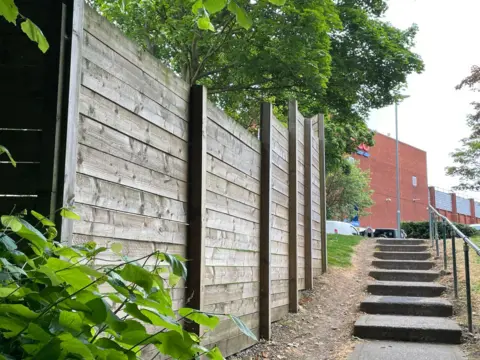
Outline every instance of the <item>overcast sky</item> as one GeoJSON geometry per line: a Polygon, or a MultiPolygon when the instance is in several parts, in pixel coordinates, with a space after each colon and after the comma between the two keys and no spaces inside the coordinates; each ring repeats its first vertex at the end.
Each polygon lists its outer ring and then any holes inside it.
{"type": "MultiPolygon", "coordinates": [[[[385,19],[397,27],[406,28],[415,22],[420,28],[416,40],[415,51],[421,55],[425,63],[425,71],[420,75],[413,75],[408,78],[408,87],[404,93],[410,95],[399,107],[399,140],[427,151],[429,185],[447,189],[456,184],[456,179],[445,176],[444,168],[451,163],[449,153],[459,146],[459,140],[469,134],[465,116],[473,110],[470,104],[479,94],[466,90],[456,91],[455,86],[469,74],[471,66],[475,64],[480,65],[480,46],[477,41],[480,28],[478,21],[480,10],[480,0],[458,0],[454,2],[445,0],[389,0],[389,8],[385,19]]],[[[395,135],[394,106],[372,112],[368,123],[371,128],[385,134],[395,135]]],[[[468,193],[469,196],[480,199],[480,193],[468,193]]]]}

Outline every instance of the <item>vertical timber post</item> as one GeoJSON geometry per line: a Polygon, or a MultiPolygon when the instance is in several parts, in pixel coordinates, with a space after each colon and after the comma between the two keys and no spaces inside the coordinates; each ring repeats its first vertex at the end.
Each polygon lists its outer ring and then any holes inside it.
{"type": "MultiPolygon", "coordinates": [[[[205,223],[206,209],[205,205],[206,191],[206,134],[207,112],[207,91],[205,87],[196,85],[191,88],[189,105],[188,164],[188,205],[187,213],[189,226],[187,228],[187,254],[188,276],[186,282],[185,299],[190,299],[187,306],[201,311],[203,307],[204,288],[203,284],[204,278],[204,255],[205,223]]],[[[190,331],[200,335],[200,327],[194,323],[188,324],[190,331]]]]}
{"type": "Polygon", "coordinates": [[[261,339],[270,340],[271,334],[271,237],[271,199],[272,177],[271,163],[272,157],[272,149],[271,145],[272,141],[272,105],[268,103],[262,103],[261,108],[260,136],[261,140],[261,192],[260,235],[260,325],[259,330],[261,339]]]}
{"type": "MultiPolygon", "coordinates": [[[[61,201],[62,207],[69,207],[74,205],[74,200],[76,184],[77,160],[77,121],[79,114],[78,110],[80,90],[82,66],[82,56],[84,9],[84,1],[73,1],[73,7],[71,37],[69,58],[70,62],[68,91],[67,108],[67,119],[66,123],[64,144],[65,154],[64,160],[63,195],[61,201]]],[[[62,218],[61,223],[61,242],[68,244],[72,244],[73,238],[73,219],[62,218]]]]}
{"type": "Polygon", "coordinates": [[[294,100],[290,100],[288,110],[289,149],[289,311],[294,313],[298,312],[298,250],[297,245],[298,225],[298,185],[297,166],[298,162],[297,135],[297,102],[294,100]]]}
{"type": "Polygon", "coordinates": [[[305,178],[304,182],[305,186],[304,192],[305,191],[304,199],[305,203],[304,218],[304,227],[305,273],[305,289],[309,290],[313,288],[313,273],[312,264],[313,260],[312,241],[312,173],[312,119],[305,119],[304,146],[305,161],[304,170],[305,178]]]}
{"type": "Polygon", "coordinates": [[[324,117],[323,113],[318,115],[319,147],[319,168],[320,174],[319,178],[320,200],[320,220],[321,242],[321,259],[322,273],[326,273],[328,269],[328,256],[327,245],[326,222],[326,177],[325,154],[325,142],[324,121],[324,117]]]}

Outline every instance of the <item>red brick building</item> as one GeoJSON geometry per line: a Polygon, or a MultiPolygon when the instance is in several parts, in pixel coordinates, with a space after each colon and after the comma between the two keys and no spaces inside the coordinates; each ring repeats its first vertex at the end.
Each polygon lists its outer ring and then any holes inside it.
{"type": "MultiPolygon", "coordinates": [[[[396,211],[397,207],[396,190],[396,174],[395,139],[378,133],[375,136],[375,146],[368,149],[361,148],[353,157],[358,160],[361,169],[370,171],[371,181],[371,188],[374,192],[373,197],[375,204],[372,208],[368,210],[371,214],[360,218],[360,227],[372,226],[374,228],[384,227],[391,228],[396,228],[396,211]]],[[[400,177],[401,221],[419,221],[428,220],[428,193],[426,152],[401,142],[399,143],[400,177]]]]}

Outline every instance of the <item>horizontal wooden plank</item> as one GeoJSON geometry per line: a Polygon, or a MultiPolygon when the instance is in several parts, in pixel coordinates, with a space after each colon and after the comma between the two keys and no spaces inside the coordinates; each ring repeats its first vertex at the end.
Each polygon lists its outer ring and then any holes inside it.
{"type": "Polygon", "coordinates": [[[229,182],[233,183],[254,193],[258,195],[260,194],[260,181],[250,176],[239,170],[227,163],[221,160],[216,158],[209,154],[207,154],[207,165],[206,167],[207,171],[229,182]]]}
{"type": "Polygon", "coordinates": [[[187,222],[186,203],[171,199],[115,183],[99,179],[89,176],[83,174],[77,173],[76,182],[76,191],[75,198],[77,203],[81,203],[118,211],[176,221],[183,222],[187,222]]]}
{"type": "Polygon", "coordinates": [[[236,218],[250,221],[259,224],[260,222],[260,215],[259,210],[253,207],[244,204],[236,200],[228,198],[222,195],[207,191],[206,196],[206,208],[219,212],[230,215],[236,218]]]}
{"type": "Polygon", "coordinates": [[[205,238],[205,246],[216,248],[229,249],[234,249],[252,251],[259,251],[259,244],[260,240],[258,236],[247,234],[239,234],[234,232],[224,231],[208,228],[207,227],[205,238]]]}
{"type": "Polygon", "coordinates": [[[288,208],[289,204],[289,197],[285,195],[274,189],[272,189],[272,201],[275,203],[288,208]]]}
{"type": "Polygon", "coordinates": [[[271,316],[272,322],[275,322],[280,320],[288,314],[289,310],[288,304],[286,305],[281,306],[274,308],[272,308],[271,312],[271,316]]]}
{"type": "Polygon", "coordinates": [[[274,129],[272,133],[273,140],[279,144],[282,148],[288,152],[289,147],[288,140],[288,129],[286,128],[280,129],[274,125],[273,129],[274,129]]]}
{"type": "Polygon", "coordinates": [[[288,243],[271,240],[271,254],[283,255],[288,256],[289,252],[288,251],[288,243]]]}
{"type": "Polygon", "coordinates": [[[164,65],[157,58],[145,51],[141,50],[139,46],[130,40],[118,29],[107,20],[98,14],[87,5],[85,8],[85,21],[84,26],[85,30],[112,48],[117,52],[128,60],[174,92],[185,100],[188,100],[189,92],[189,85],[177,76],[164,65]]]}
{"type": "Polygon", "coordinates": [[[277,166],[283,171],[288,173],[289,169],[288,161],[283,160],[275,151],[272,151],[272,163],[277,166]]]}
{"type": "MultiPolygon", "coordinates": [[[[29,162],[39,162],[42,152],[38,150],[42,148],[42,131],[23,131],[1,130],[0,128],[0,144],[8,149],[15,161],[20,162],[24,161],[29,162]]],[[[0,158],[2,160],[7,160],[4,154],[0,158]]],[[[0,124],[0,126],[3,126],[3,118],[0,124]]]]}
{"type": "Polygon", "coordinates": [[[289,278],[288,269],[288,267],[272,267],[271,272],[272,270],[272,279],[271,277],[272,282],[278,280],[284,280],[289,278]]]}
{"type": "Polygon", "coordinates": [[[41,171],[41,164],[23,163],[17,163],[17,167],[13,167],[6,157],[2,157],[2,161],[7,161],[0,163],[1,184],[0,189],[0,194],[25,195],[32,194],[36,194],[37,188],[38,177],[41,171]]]}
{"type": "Polygon", "coordinates": [[[219,230],[234,232],[236,233],[254,236],[260,236],[260,228],[259,224],[246,220],[240,219],[230,215],[222,213],[209,209],[207,209],[206,214],[206,227],[219,230]]]}
{"type": "Polygon", "coordinates": [[[80,91],[79,112],[130,137],[142,142],[182,160],[187,160],[188,154],[188,145],[186,141],[174,135],[153,123],[148,121],[136,114],[120,106],[106,98],[82,86],[80,91]]]}
{"type": "Polygon", "coordinates": [[[219,248],[205,247],[205,265],[208,266],[259,266],[259,253],[252,251],[244,251],[232,249],[225,249],[219,248]]]}
{"type": "Polygon", "coordinates": [[[259,154],[261,153],[261,148],[260,141],[241,125],[226,115],[225,113],[210,102],[208,102],[207,107],[207,115],[210,120],[214,122],[236,138],[259,154]]]}
{"type": "Polygon", "coordinates": [[[187,186],[186,182],[174,179],[170,176],[153,171],[142,166],[131,163],[92,148],[82,145],[78,146],[78,154],[77,171],[81,173],[116,183],[120,183],[127,186],[177,200],[186,201],[187,193],[187,186]]]}
{"type": "Polygon", "coordinates": [[[276,216],[272,216],[272,228],[288,232],[289,228],[289,224],[288,220],[280,218],[276,216]]]}
{"type": "Polygon", "coordinates": [[[277,241],[283,243],[288,243],[288,237],[289,233],[286,231],[281,230],[273,228],[271,230],[271,241],[277,241]]]}
{"type": "MultiPolygon", "coordinates": [[[[284,279],[282,280],[278,280],[272,281],[271,288],[272,286],[272,294],[275,294],[288,293],[288,289],[289,285],[288,283],[288,279],[284,279]]],[[[288,300],[288,294],[286,297],[287,297],[288,300]]]]}
{"type": "MultiPolygon", "coordinates": [[[[255,345],[256,341],[240,332],[239,334],[229,338],[223,339],[217,342],[216,343],[221,351],[222,355],[226,357],[232,355],[236,354],[243,350],[255,345]]],[[[256,327],[250,326],[248,327],[256,337],[260,338],[259,332],[258,321],[256,321],[256,327]]]]}
{"type": "Polygon", "coordinates": [[[187,181],[187,164],[184,160],[179,159],[132,138],[115,130],[87,117],[80,115],[78,130],[78,139],[79,143],[109,154],[130,162],[136,164],[178,180],[187,181]]]}
{"type": "Polygon", "coordinates": [[[157,103],[180,117],[184,118],[187,111],[188,105],[187,101],[167,88],[164,83],[160,82],[129,61],[96,38],[87,32],[84,32],[82,54],[84,58],[97,65],[108,72],[157,103]]]}
{"type": "Polygon", "coordinates": [[[276,203],[272,202],[271,207],[272,211],[271,214],[277,216],[286,220],[288,220],[288,216],[289,216],[288,212],[288,208],[284,206],[280,205],[276,203]]]}
{"type": "Polygon", "coordinates": [[[82,65],[82,85],[97,93],[128,110],[137,114],[143,118],[164,129],[182,139],[187,141],[187,113],[182,118],[166,109],[120,80],[94,64],[83,58],[82,65]]]}
{"type": "Polygon", "coordinates": [[[207,121],[207,152],[216,158],[221,160],[229,164],[233,167],[254,178],[255,179],[260,180],[260,155],[233,136],[211,121],[207,121]]]}
{"type": "Polygon", "coordinates": [[[276,120],[272,121],[273,128],[281,134],[284,138],[288,140],[288,125],[285,123],[281,123],[279,120],[275,119],[276,120]]]}
{"type": "Polygon", "coordinates": [[[206,179],[206,189],[214,193],[226,196],[228,198],[236,200],[246,205],[248,205],[257,209],[260,209],[260,197],[257,193],[248,190],[232,182],[224,180],[225,179],[219,177],[214,174],[207,172],[206,179]]]}
{"type": "Polygon", "coordinates": [[[205,285],[211,285],[239,283],[250,282],[254,282],[259,281],[259,267],[255,267],[233,266],[229,267],[221,266],[205,266],[205,285]]]}
{"type": "Polygon", "coordinates": [[[82,220],[74,223],[74,233],[102,237],[106,237],[129,240],[146,241],[175,244],[186,244],[186,224],[166,220],[112,211],[81,204],[77,204],[76,210],[79,214],[82,220]]]}
{"type": "Polygon", "coordinates": [[[259,297],[258,296],[254,297],[246,298],[235,300],[229,301],[207,305],[204,307],[204,311],[207,312],[221,314],[234,314],[237,316],[246,315],[254,313],[258,313],[259,309],[259,297]]]}
{"type": "Polygon", "coordinates": [[[289,259],[288,255],[285,255],[271,254],[271,266],[274,267],[283,267],[288,268],[288,259],[289,259]]]}
{"type": "Polygon", "coordinates": [[[239,283],[229,284],[215,285],[205,286],[205,296],[204,300],[206,305],[221,303],[231,301],[240,300],[248,298],[255,297],[259,296],[259,282],[249,282],[245,283],[239,283]]]}

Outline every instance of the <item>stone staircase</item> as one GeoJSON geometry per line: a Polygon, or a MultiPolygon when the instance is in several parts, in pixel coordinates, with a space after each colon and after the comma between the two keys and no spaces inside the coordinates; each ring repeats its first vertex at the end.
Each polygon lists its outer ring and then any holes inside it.
{"type": "Polygon", "coordinates": [[[453,313],[452,303],[440,296],[447,289],[436,281],[440,276],[440,272],[434,269],[435,263],[431,258],[427,243],[423,240],[393,239],[378,239],[372,264],[375,268],[370,271],[369,275],[376,280],[368,285],[369,296],[360,304],[360,310],[365,313],[357,321],[354,326],[354,336],[369,340],[357,346],[349,360],[379,360],[383,359],[394,360],[416,359],[429,360],[454,360],[465,359],[457,346],[445,344],[460,344],[462,335],[461,330],[455,321],[449,318],[453,313]]]}

